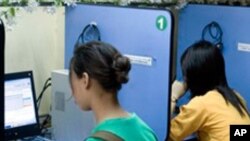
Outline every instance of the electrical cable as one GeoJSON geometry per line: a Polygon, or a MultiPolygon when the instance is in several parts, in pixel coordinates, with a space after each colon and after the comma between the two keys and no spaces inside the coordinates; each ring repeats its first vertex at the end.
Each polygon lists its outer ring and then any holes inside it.
{"type": "Polygon", "coordinates": [[[43,95],[43,93],[47,88],[48,87],[52,84],[50,83],[46,85],[45,84],[40,94],[39,95],[38,99],[37,97],[37,101],[38,103],[41,99],[43,95]]]}
{"type": "MultiPolygon", "coordinates": [[[[51,86],[51,81],[50,83],[51,79],[51,78],[52,77],[48,78],[45,82],[41,92],[40,93],[36,101],[38,109],[40,108],[41,101],[43,97],[44,93],[47,88],[51,86]]],[[[45,134],[47,130],[45,130],[45,126],[49,121],[51,118],[52,117],[48,114],[45,118],[45,121],[44,119],[43,123],[40,124],[40,128],[43,134],[45,134]]]]}
{"type": "Polygon", "coordinates": [[[40,128],[42,132],[42,134],[46,134],[46,132],[48,132],[46,125],[50,123],[51,121],[51,115],[49,114],[47,114],[45,118],[42,123],[41,122],[40,128]]]}
{"type": "MultiPolygon", "coordinates": [[[[46,84],[47,86],[50,80],[51,82],[51,77],[50,77],[45,81],[42,91],[45,91],[43,90],[46,86],[46,84]]],[[[37,99],[38,102],[40,100],[42,95],[40,94],[43,92],[41,92],[37,99]]]]}
{"type": "Polygon", "coordinates": [[[42,98],[46,89],[50,86],[51,86],[51,83],[48,81],[51,81],[51,78],[48,78],[45,83],[41,92],[38,97],[36,101],[37,103],[38,109],[39,109],[41,101],[42,98]]]}
{"type": "Polygon", "coordinates": [[[38,106],[38,110],[39,109],[42,98],[46,89],[51,86],[51,83],[49,83],[49,84],[45,86],[40,94],[40,97],[38,98],[40,98],[37,102],[38,106]]]}

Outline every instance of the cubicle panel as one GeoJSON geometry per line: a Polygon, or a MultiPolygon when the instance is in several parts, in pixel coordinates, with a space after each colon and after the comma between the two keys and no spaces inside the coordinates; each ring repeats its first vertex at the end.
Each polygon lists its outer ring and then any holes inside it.
{"type": "MultiPolygon", "coordinates": [[[[226,73],[228,80],[229,85],[243,96],[247,102],[248,110],[250,107],[250,94],[249,96],[250,89],[249,85],[250,77],[250,62],[249,64],[250,56],[250,52],[246,50],[244,51],[238,49],[238,44],[241,43],[250,44],[250,40],[249,36],[250,30],[249,26],[250,24],[250,7],[225,6],[207,5],[200,5],[190,4],[185,8],[181,10],[179,14],[178,45],[178,57],[177,78],[181,78],[180,58],[185,49],[190,45],[201,38],[202,30],[206,25],[212,21],[215,21],[219,23],[223,32],[222,40],[224,47],[222,51],[223,55],[225,59],[226,69],[226,73]]],[[[182,101],[187,101],[185,96],[182,101]]]]}
{"type": "Polygon", "coordinates": [[[69,68],[69,61],[72,56],[74,45],[83,28],[92,21],[96,22],[101,34],[101,40],[110,43],[119,49],[122,53],[130,58],[132,63],[132,68],[129,75],[130,79],[128,83],[123,86],[119,93],[119,99],[122,106],[130,112],[134,112],[144,120],[156,133],[160,141],[164,141],[168,129],[169,119],[169,100],[171,72],[171,52],[173,20],[169,11],[156,9],[145,9],[122,7],[118,7],[94,5],[83,5],[79,4],[76,8],[66,8],[66,34],[65,38],[66,42],[65,55],[65,68],[69,68]]]}

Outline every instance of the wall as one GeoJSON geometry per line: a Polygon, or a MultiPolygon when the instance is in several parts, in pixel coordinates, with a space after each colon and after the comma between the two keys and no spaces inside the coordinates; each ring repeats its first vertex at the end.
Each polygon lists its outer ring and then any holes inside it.
{"type": "Polygon", "coordinates": [[[177,78],[181,79],[180,62],[180,57],[184,50],[185,49],[194,42],[201,39],[201,34],[203,27],[212,21],[217,21],[220,25],[223,31],[223,41],[224,45],[223,54],[225,58],[227,76],[229,84],[232,88],[236,90],[245,98],[248,103],[248,107],[250,110],[250,94],[249,96],[250,89],[249,85],[250,77],[250,52],[246,52],[238,51],[237,46],[239,42],[247,43],[250,44],[250,27],[249,29],[250,21],[250,7],[238,7],[222,6],[200,5],[189,5],[180,11],[179,16],[178,51],[178,59],[177,78]]]}
{"type": "MultiPolygon", "coordinates": [[[[43,7],[38,7],[34,12],[30,13],[23,10],[18,11],[16,19],[17,25],[15,25],[12,31],[6,31],[5,69],[5,73],[29,70],[33,70],[36,92],[37,96],[39,95],[45,82],[47,78],[51,76],[51,71],[55,69],[60,69],[64,67],[64,28],[65,24],[64,17],[64,7],[57,8],[56,14],[49,14],[43,11],[43,7]]],[[[50,106],[50,87],[45,93],[41,105],[40,114],[45,114],[49,112],[50,106]]]]}

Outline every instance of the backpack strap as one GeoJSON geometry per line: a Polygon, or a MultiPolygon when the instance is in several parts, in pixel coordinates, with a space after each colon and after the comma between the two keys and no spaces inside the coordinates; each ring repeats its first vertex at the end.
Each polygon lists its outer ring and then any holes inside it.
{"type": "Polygon", "coordinates": [[[94,133],[94,134],[89,137],[90,138],[103,139],[101,140],[108,141],[123,141],[125,140],[115,134],[108,131],[101,130],[103,131],[98,131],[94,133]]]}

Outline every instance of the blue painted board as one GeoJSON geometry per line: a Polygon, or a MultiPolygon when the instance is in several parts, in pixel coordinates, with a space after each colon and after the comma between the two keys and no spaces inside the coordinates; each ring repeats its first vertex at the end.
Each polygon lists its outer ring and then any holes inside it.
{"type": "Polygon", "coordinates": [[[110,43],[119,49],[124,54],[130,56],[133,62],[131,71],[129,75],[130,79],[128,83],[124,85],[122,89],[119,93],[119,99],[122,106],[130,112],[134,112],[144,120],[156,133],[160,141],[164,141],[168,129],[169,111],[169,99],[171,71],[170,66],[171,59],[172,29],[173,28],[171,15],[169,11],[156,9],[142,9],[94,5],[81,5],[81,4],[74,8],[66,8],[66,27],[65,46],[66,44],[65,53],[65,68],[69,68],[69,61],[72,55],[74,45],[78,36],[86,25],[93,21],[95,21],[101,33],[101,40],[110,43]]]}

